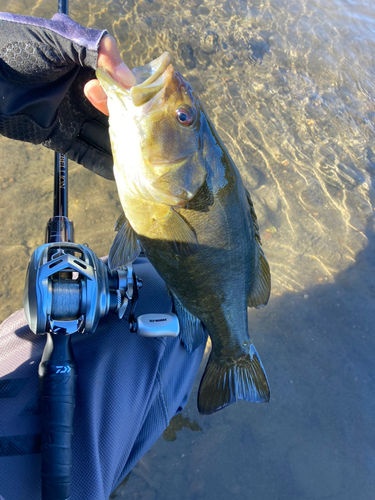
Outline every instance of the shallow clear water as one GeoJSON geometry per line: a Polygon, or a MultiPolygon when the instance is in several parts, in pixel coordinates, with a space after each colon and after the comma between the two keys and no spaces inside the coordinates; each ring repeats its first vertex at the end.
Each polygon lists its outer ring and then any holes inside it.
{"type": "MultiPolygon", "coordinates": [[[[196,389],[175,428],[155,445],[135,468],[127,483],[112,496],[139,499],[251,499],[260,500],[288,499],[369,500],[375,497],[374,380],[375,287],[374,218],[375,182],[375,3],[368,1],[328,0],[254,0],[120,1],[70,1],[70,16],[85,26],[107,29],[118,41],[124,60],[130,67],[142,65],[168,49],[177,67],[195,88],[250,190],[259,220],[264,249],[270,263],[273,289],[270,302],[264,310],[249,312],[252,337],[266,369],[271,386],[271,402],[267,405],[253,405],[241,402],[210,417],[198,416],[195,400],[196,389]]],[[[0,217],[2,229],[0,239],[0,318],[21,307],[24,274],[31,252],[43,242],[45,223],[52,214],[52,178],[53,152],[0,138],[0,217]]],[[[115,186],[70,162],[70,217],[74,220],[77,242],[87,242],[100,255],[108,253],[113,236],[113,226],[120,209],[115,186]]],[[[0,10],[50,18],[55,11],[50,0],[0,1],[0,10]]]]}

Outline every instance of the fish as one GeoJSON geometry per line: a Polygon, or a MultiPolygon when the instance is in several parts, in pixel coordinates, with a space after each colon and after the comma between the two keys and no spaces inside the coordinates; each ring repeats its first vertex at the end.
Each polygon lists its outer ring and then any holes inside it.
{"type": "Polygon", "coordinates": [[[191,85],[173,66],[171,55],[167,51],[154,61],[132,70],[137,83],[129,89],[122,87],[104,70],[98,67],[96,75],[108,97],[109,131],[114,162],[114,174],[123,211],[117,223],[117,232],[109,256],[110,268],[115,269],[135,260],[142,247],[151,263],[165,282],[173,300],[174,309],[180,324],[180,339],[187,352],[191,353],[211,335],[212,349],[198,390],[198,409],[201,414],[211,414],[235,402],[239,399],[254,402],[268,402],[270,397],[269,383],[261,360],[249,336],[248,307],[261,308],[269,301],[271,283],[270,268],[262,248],[258,222],[250,195],[244,186],[240,174],[191,85]]]}

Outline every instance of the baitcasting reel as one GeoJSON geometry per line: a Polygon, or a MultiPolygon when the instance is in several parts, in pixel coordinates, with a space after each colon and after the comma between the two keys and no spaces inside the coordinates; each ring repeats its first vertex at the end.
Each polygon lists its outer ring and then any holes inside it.
{"type": "Polygon", "coordinates": [[[143,284],[135,275],[131,264],[124,269],[111,272],[103,261],[99,259],[91,249],[86,246],[68,242],[45,243],[35,250],[29,262],[24,293],[24,307],[29,326],[35,334],[55,333],[72,334],[76,332],[91,333],[95,331],[100,319],[111,311],[116,312],[122,318],[130,302],[129,323],[130,331],[149,337],[162,336],[176,336],[180,333],[177,317],[172,313],[143,315],[136,319],[134,315],[134,311],[138,298],[138,290],[143,284]]]}

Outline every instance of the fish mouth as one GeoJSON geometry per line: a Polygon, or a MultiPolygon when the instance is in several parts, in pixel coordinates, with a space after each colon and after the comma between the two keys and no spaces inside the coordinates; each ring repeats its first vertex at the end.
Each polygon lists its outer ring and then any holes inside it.
{"type": "Polygon", "coordinates": [[[105,69],[97,67],[96,71],[96,76],[107,94],[113,92],[126,98],[130,98],[135,106],[141,106],[149,101],[167,84],[171,77],[173,71],[171,55],[165,51],[160,57],[141,67],[135,67],[132,71],[136,79],[136,85],[128,89],[124,87],[118,82],[112,78],[110,74],[105,69]],[[170,67],[170,71],[166,71],[170,67]]]}
{"type": "Polygon", "coordinates": [[[129,98],[130,94],[130,89],[123,87],[120,83],[113,79],[109,72],[102,68],[98,67],[95,72],[96,76],[108,97],[111,93],[115,93],[122,96],[129,98]]]}
{"type": "Polygon", "coordinates": [[[144,88],[155,83],[158,78],[164,73],[168,66],[172,61],[170,54],[168,52],[164,52],[161,56],[147,64],[143,66],[134,68],[132,72],[136,78],[137,84],[133,87],[144,88]]]}
{"type": "Polygon", "coordinates": [[[170,80],[173,69],[171,65],[172,61],[170,54],[168,52],[164,52],[160,57],[149,63],[144,66],[135,68],[132,71],[136,78],[137,84],[131,88],[130,93],[134,106],[141,106],[151,100],[159,91],[163,89],[170,80]],[[171,69],[168,71],[168,66],[171,69]]]}

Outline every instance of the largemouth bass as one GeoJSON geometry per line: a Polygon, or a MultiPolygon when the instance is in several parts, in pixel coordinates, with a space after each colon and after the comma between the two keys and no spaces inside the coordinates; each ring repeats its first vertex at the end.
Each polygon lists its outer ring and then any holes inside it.
{"type": "Polygon", "coordinates": [[[108,97],[110,135],[114,161],[114,172],[121,202],[124,212],[117,224],[118,232],[110,253],[110,267],[115,268],[133,261],[139,253],[139,242],[149,259],[165,282],[173,298],[174,308],[180,322],[180,338],[188,352],[192,352],[204,341],[206,329],[212,339],[212,351],[199,387],[198,406],[200,413],[210,414],[240,399],[256,402],[269,401],[269,385],[259,356],[249,337],[247,307],[262,307],[267,303],[270,292],[270,270],[262,249],[257,221],[252,201],[230,156],[206,114],[198,97],[189,83],[174,69],[169,53],[164,53],[161,57],[142,67],[132,69],[138,83],[129,90],[122,87],[100,68],[96,74],[108,97]]]}

